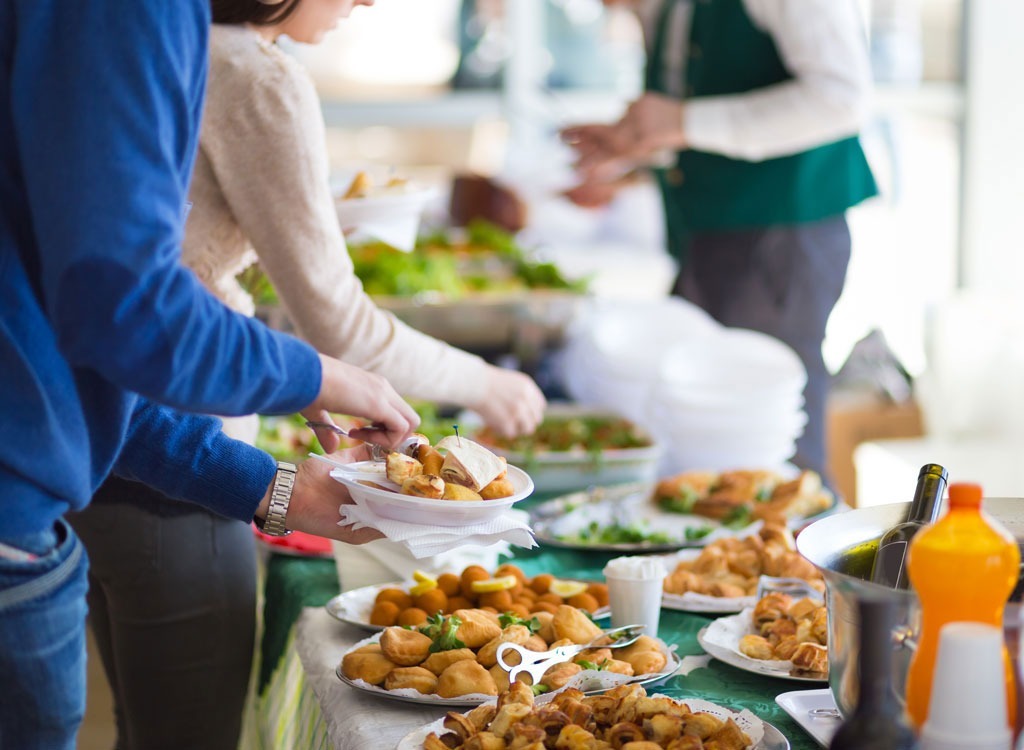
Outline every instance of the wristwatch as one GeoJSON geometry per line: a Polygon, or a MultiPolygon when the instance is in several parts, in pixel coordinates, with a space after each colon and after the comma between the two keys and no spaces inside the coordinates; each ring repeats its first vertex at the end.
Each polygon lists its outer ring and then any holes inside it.
{"type": "Polygon", "coordinates": [[[294,464],[278,460],[276,475],[272,486],[269,506],[265,519],[254,518],[254,522],[260,531],[269,536],[286,536],[292,532],[286,526],[286,518],[292,494],[297,468],[294,464]]]}

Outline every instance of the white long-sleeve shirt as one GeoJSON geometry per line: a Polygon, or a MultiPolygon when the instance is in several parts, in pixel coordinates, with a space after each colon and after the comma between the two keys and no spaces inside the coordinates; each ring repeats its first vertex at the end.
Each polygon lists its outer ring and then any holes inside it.
{"type": "MultiPolygon", "coordinates": [[[[865,31],[856,0],[741,0],[754,25],[772,37],[784,66],[794,76],[791,80],[742,94],[686,98],[683,127],[688,145],[693,149],[753,161],[789,155],[857,134],[866,113],[871,86],[871,75],[865,31]]],[[[669,16],[665,39],[662,79],[669,84],[668,94],[682,99],[691,23],[694,0],[679,0],[669,16]]],[[[650,47],[663,3],[673,0],[644,0],[637,9],[650,47]]]]}

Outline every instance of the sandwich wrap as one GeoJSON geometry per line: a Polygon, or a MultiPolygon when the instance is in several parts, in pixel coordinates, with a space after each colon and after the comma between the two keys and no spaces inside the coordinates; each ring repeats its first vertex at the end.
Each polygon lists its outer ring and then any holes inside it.
{"type": "Polygon", "coordinates": [[[486,448],[464,437],[447,436],[436,444],[437,449],[447,451],[441,470],[441,477],[447,482],[451,482],[465,486],[477,492],[491,482],[507,469],[505,462],[486,448]]]}

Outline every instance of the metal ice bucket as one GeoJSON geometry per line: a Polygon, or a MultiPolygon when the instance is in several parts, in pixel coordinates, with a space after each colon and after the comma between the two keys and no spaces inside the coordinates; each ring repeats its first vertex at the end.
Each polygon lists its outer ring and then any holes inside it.
{"type": "MultiPolygon", "coordinates": [[[[858,693],[857,658],[860,628],[857,604],[862,598],[882,598],[894,602],[897,612],[897,625],[893,634],[894,657],[893,661],[894,681],[898,700],[903,701],[907,673],[918,628],[918,601],[912,591],[897,591],[868,582],[878,539],[886,530],[905,520],[909,510],[909,502],[853,510],[828,517],[809,525],[797,537],[797,550],[818,567],[825,579],[828,614],[828,639],[829,685],[836,704],[842,714],[848,715],[856,704],[858,693]]],[[[1024,498],[985,498],[982,509],[1003,524],[1021,544],[1024,539],[1024,498]]],[[[1009,599],[1019,602],[1022,589],[1021,581],[1009,599]]]]}

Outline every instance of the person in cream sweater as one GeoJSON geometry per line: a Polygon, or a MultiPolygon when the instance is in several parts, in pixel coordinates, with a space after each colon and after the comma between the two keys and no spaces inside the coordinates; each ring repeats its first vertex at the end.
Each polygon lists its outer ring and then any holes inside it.
{"type": "MultiPolygon", "coordinates": [[[[502,369],[416,331],[375,306],[355,276],[330,190],[324,124],[315,87],[306,70],[274,43],[284,33],[297,42],[315,43],[357,5],[372,5],[372,0],[212,0],[209,73],[199,148],[190,190],[183,260],[206,286],[230,308],[252,316],[254,304],[235,277],[257,260],[267,274],[298,334],[318,350],[386,377],[402,396],[468,407],[501,432],[511,435],[532,432],[542,417],[546,401],[535,383],[523,373],[502,369]]],[[[136,483],[112,479],[101,488],[92,507],[74,521],[93,561],[89,599],[93,631],[115,694],[120,748],[234,748],[237,742],[249,676],[255,626],[256,573],[253,537],[246,525],[165,500],[158,493],[136,483]],[[174,533],[164,532],[153,542],[157,518],[173,516],[174,533]],[[175,654],[171,661],[159,660],[160,653],[175,654]]],[[[225,433],[252,442],[259,422],[253,417],[225,420],[225,433]]]]}

